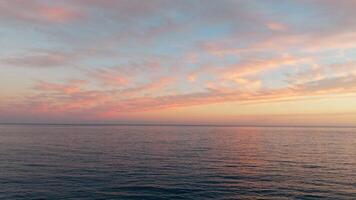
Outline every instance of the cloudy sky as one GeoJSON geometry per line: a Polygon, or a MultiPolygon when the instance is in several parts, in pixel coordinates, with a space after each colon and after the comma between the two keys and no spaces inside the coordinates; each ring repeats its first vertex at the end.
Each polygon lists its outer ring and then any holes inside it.
{"type": "Polygon", "coordinates": [[[151,0],[66,0],[59,1],[41,0],[0,0],[0,122],[33,122],[74,123],[83,122],[218,124],[281,125],[356,125],[356,1],[350,0],[151,0]]]}

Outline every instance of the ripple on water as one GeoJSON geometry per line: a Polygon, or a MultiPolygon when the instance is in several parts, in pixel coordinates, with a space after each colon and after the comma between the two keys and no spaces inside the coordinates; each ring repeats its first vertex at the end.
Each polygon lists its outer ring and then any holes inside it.
{"type": "Polygon", "coordinates": [[[0,126],[0,199],[156,199],[285,199],[356,199],[356,129],[346,128],[253,128],[215,127],[175,127],[111,126],[0,126]]]}

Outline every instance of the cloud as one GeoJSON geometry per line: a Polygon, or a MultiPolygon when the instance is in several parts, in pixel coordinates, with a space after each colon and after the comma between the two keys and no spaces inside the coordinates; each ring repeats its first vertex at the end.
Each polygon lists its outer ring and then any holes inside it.
{"type": "Polygon", "coordinates": [[[104,85],[119,86],[123,86],[127,84],[128,84],[129,80],[122,74],[119,72],[118,72],[111,70],[111,71],[103,69],[99,69],[94,72],[89,72],[92,78],[100,82],[100,83],[104,85]]]}
{"type": "Polygon", "coordinates": [[[22,55],[18,55],[2,59],[1,62],[7,65],[23,67],[28,67],[43,68],[60,66],[64,66],[70,64],[74,58],[75,57],[71,54],[63,52],[53,51],[37,51],[29,53],[22,55]]]}
{"type": "Polygon", "coordinates": [[[80,92],[83,86],[86,85],[87,81],[83,80],[70,80],[68,83],[64,84],[49,83],[47,82],[41,81],[37,81],[36,86],[35,84],[34,89],[43,92],[54,92],[58,93],[71,94],[80,92]]]}
{"type": "Polygon", "coordinates": [[[0,59],[0,63],[7,65],[18,67],[44,68],[64,66],[71,66],[76,64],[84,59],[89,60],[94,57],[98,58],[108,56],[112,56],[112,52],[108,51],[103,51],[95,49],[80,49],[66,50],[68,51],[63,50],[41,49],[33,49],[23,52],[25,53],[20,53],[5,57],[0,59]]]}
{"type": "Polygon", "coordinates": [[[307,57],[301,57],[286,55],[280,55],[276,56],[272,56],[259,58],[257,57],[248,57],[244,58],[233,64],[229,64],[203,65],[199,68],[189,73],[187,77],[193,77],[195,81],[199,76],[202,77],[213,74],[217,81],[210,81],[209,88],[224,87],[226,91],[227,87],[235,88],[251,90],[257,90],[261,89],[262,83],[260,79],[267,72],[274,70],[281,69],[289,67],[295,67],[302,64],[308,64],[311,62],[311,58],[307,57]]]}
{"type": "Polygon", "coordinates": [[[290,74],[287,79],[288,82],[293,85],[303,84],[309,82],[317,81],[325,79],[335,78],[336,77],[340,77],[355,76],[356,74],[356,62],[354,61],[344,61],[346,62],[323,65],[312,63],[307,69],[303,70],[298,70],[298,72],[293,74],[290,74]]]}
{"type": "Polygon", "coordinates": [[[229,66],[227,70],[226,69],[223,75],[226,79],[232,79],[236,78],[249,76],[259,74],[266,71],[277,68],[283,67],[287,65],[294,65],[301,62],[306,60],[308,58],[298,58],[291,56],[286,55],[284,56],[275,57],[264,59],[257,59],[245,60],[240,62],[235,65],[229,66]]]}
{"type": "Polygon", "coordinates": [[[316,81],[307,82],[303,84],[293,85],[284,88],[276,89],[261,90],[256,92],[244,91],[238,89],[208,88],[203,92],[198,92],[185,94],[157,95],[157,93],[146,93],[149,91],[159,90],[167,85],[170,80],[164,78],[142,86],[125,90],[92,90],[85,88],[87,81],[72,80],[64,84],[58,84],[38,81],[34,88],[37,92],[24,98],[19,102],[8,103],[8,107],[19,113],[27,111],[37,115],[42,115],[60,113],[63,115],[71,115],[73,114],[83,116],[89,113],[93,116],[109,117],[113,117],[127,113],[132,113],[171,108],[175,108],[198,105],[205,105],[214,103],[231,102],[249,103],[268,102],[272,102],[284,100],[293,100],[307,96],[314,96],[330,94],[330,93],[337,94],[354,93],[356,90],[356,76],[341,76],[343,77],[327,78],[316,81]]]}
{"type": "Polygon", "coordinates": [[[307,82],[303,84],[301,84],[294,86],[294,89],[306,93],[324,94],[331,93],[352,93],[356,91],[356,76],[352,75],[348,75],[346,76],[341,76],[329,78],[326,78],[314,81],[307,82]]]}
{"type": "Polygon", "coordinates": [[[121,95],[130,96],[136,96],[140,94],[144,94],[145,96],[150,95],[150,96],[159,95],[160,92],[164,92],[163,89],[169,87],[175,80],[175,78],[171,77],[162,77],[152,81],[138,86],[126,88],[122,90],[119,92],[121,95]]]}
{"type": "Polygon", "coordinates": [[[268,28],[269,29],[273,31],[286,31],[288,28],[284,25],[279,23],[273,22],[269,22],[271,23],[267,23],[266,25],[268,28]]]}
{"type": "Polygon", "coordinates": [[[85,0],[69,1],[15,0],[0,2],[0,22],[6,36],[0,41],[3,46],[0,62],[4,66],[11,66],[1,68],[0,81],[8,77],[17,77],[13,80],[6,79],[2,84],[10,82],[23,90],[12,100],[2,100],[2,110],[19,114],[29,111],[33,115],[53,116],[104,117],[124,116],[128,113],[228,102],[248,103],[271,102],[297,99],[310,96],[333,94],[345,94],[355,92],[355,76],[356,72],[354,52],[356,48],[356,39],[355,2],[343,0],[337,2],[329,0],[293,1],[265,1],[258,4],[254,1],[226,0],[219,1],[209,0],[184,1],[162,0],[143,1],[137,0],[85,0]],[[28,67],[27,71],[35,72],[41,68],[48,68],[30,78],[17,72],[22,69],[14,67],[28,67]],[[47,81],[36,81],[33,87],[27,87],[31,79],[44,80],[45,75],[47,81]],[[60,77],[56,67],[66,67],[60,77]],[[11,38],[15,33],[20,42],[11,38]],[[70,80],[79,76],[82,81],[70,80]]]}
{"type": "Polygon", "coordinates": [[[83,17],[82,13],[72,8],[66,6],[54,5],[47,4],[42,1],[30,0],[15,0],[11,1],[2,1],[0,4],[0,15],[3,22],[6,23],[19,22],[25,24],[31,23],[40,24],[65,23],[74,21],[83,17]]]}

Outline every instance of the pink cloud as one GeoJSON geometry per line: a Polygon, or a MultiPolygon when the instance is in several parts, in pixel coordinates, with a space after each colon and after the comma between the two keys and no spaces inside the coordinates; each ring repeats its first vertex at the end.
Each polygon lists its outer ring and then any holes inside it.
{"type": "Polygon", "coordinates": [[[40,8],[39,13],[42,17],[44,19],[47,21],[52,22],[65,22],[72,21],[78,19],[80,15],[77,13],[71,10],[61,7],[45,7],[41,9],[40,8]]]}
{"type": "Polygon", "coordinates": [[[36,85],[34,87],[35,90],[47,92],[56,92],[60,93],[69,94],[77,93],[81,91],[83,86],[87,83],[87,81],[81,80],[70,80],[68,83],[64,84],[49,83],[47,82],[42,81],[38,81],[36,85]]]}
{"type": "Polygon", "coordinates": [[[27,23],[62,23],[71,22],[83,18],[84,14],[82,12],[66,6],[59,6],[47,4],[43,2],[31,0],[15,0],[11,1],[6,1],[1,3],[0,8],[1,16],[9,21],[17,21],[27,23]]]}
{"type": "Polygon", "coordinates": [[[355,76],[344,76],[342,77],[328,78],[320,80],[278,89],[261,90],[257,92],[242,91],[237,89],[211,88],[203,92],[183,94],[155,96],[155,94],[145,95],[143,94],[139,95],[141,91],[152,90],[165,86],[169,80],[161,80],[131,91],[137,95],[133,96],[120,90],[89,90],[84,87],[87,82],[72,80],[65,84],[60,84],[43,82],[39,82],[35,87],[38,93],[25,97],[19,102],[5,102],[6,107],[14,110],[14,113],[29,112],[36,116],[55,115],[61,115],[84,116],[89,115],[95,118],[95,116],[108,117],[122,116],[126,113],[131,113],[182,107],[234,101],[242,103],[274,102],[278,101],[293,100],[307,96],[313,96],[329,94],[329,93],[338,94],[352,93],[356,91],[356,80],[355,76]]]}
{"type": "MultiPolygon", "coordinates": [[[[29,111],[36,115],[88,116],[115,117],[130,113],[233,101],[244,103],[276,101],[300,98],[304,96],[347,93],[355,92],[355,79],[356,69],[352,58],[347,62],[344,57],[339,64],[323,64],[324,60],[337,60],[341,57],[326,58],[325,54],[343,53],[356,47],[356,30],[354,12],[355,4],[350,1],[342,0],[336,3],[332,1],[301,1],[307,5],[312,5],[315,15],[325,16],[325,24],[320,20],[309,19],[315,23],[299,25],[291,20],[294,16],[284,19],[275,10],[251,9],[254,5],[247,1],[209,1],[203,3],[199,1],[185,1],[183,2],[154,0],[150,1],[128,0],[117,1],[113,0],[45,1],[16,0],[1,2],[0,7],[0,20],[12,34],[19,27],[30,27],[36,37],[27,39],[31,47],[44,46],[63,50],[39,50],[33,47],[26,53],[18,53],[18,44],[14,41],[8,45],[15,48],[11,51],[4,50],[6,55],[0,60],[1,64],[9,66],[47,67],[58,66],[77,67],[60,74],[68,77],[83,76],[88,81],[71,81],[59,83],[38,81],[32,89],[18,95],[14,101],[2,100],[7,110],[16,109],[18,113],[29,111]],[[272,79],[269,75],[283,68],[290,75],[281,78],[281,74],[276,75],[279,86],[265,84],[265,78],[272,79]],[[51,40],[58,34],[63,34],[64,40],[51,40]],[[68,24],[73,22],[80,22],[81,24],[68,24]]],[[[57,71],[41,70],[46,72],[47,79],[58,79],[57,71]]],[[[17,68],[12,72],[11,67],[7,67],[5,73],[16,73],[17,68]]],[[[29,77],[36,73],[40,71],[31,71],[29,77]]],[[[22,83],[16,80],[16,85],[22,83]]],[[[39,77],[44,75],[33,75],[39,77]]]]}
{"type": "Polygon", "coordinates": [[[268,23],[266,24],[267,28],[273,31],[286,31],[288,29],[287,26],[283,25],[284,24],[273,22],[268,23]]]}
{"type": "Polygon", "coordinates": [[[159,92],[163,92],[163,89],[166,88],[172,84],[175,80],[175,78],[171,77],[162,77],[148,83],[133,87],[130,87],[120,91],[121,94],[129,96],[136,96],[141,94],[150,95],[159,95],[159,92]]]}
{"type": "Polygon", "coordinates": [[[122,73],[111,70],[108,70],[100,69],[93,72],[91,72],[89,73],[92,78],[98,81],[102,84],[104,85],[119,86],[123,86],[128,84],[129,82],[129,81],[122,73]]]}

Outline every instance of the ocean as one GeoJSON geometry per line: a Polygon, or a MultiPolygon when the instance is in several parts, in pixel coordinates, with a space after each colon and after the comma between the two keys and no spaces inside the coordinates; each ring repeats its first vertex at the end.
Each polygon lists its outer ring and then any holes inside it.
{"type": "Polygon", "coordinates": [[[117,126],[33,125],[0,125],[0,200],[79,199],[153,199],[190,199],[194,200],[205,199],[268,199],[272,200],[293,199],[307,200],[318,199],[356,199],[356,128],[288,127],[216,127],[194,126],[117,126]]]}

